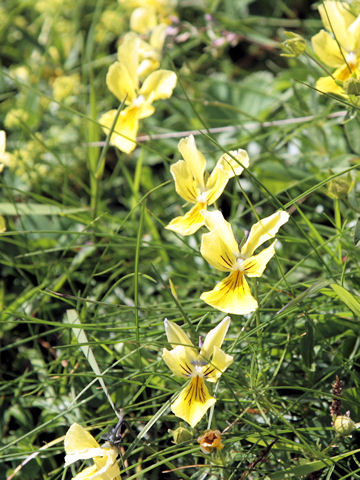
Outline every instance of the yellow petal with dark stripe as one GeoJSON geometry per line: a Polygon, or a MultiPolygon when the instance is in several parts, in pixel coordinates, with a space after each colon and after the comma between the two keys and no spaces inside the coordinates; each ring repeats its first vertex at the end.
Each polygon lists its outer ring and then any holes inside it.
{"type": "Polygon", "coordinates": [[[250,313],[256,310],[258,306],[256,299],[251,294],[250,289],[244,277],[243,272],[236,270],[223,280],[217,284],[213,290],[203,293],[200,298],[209,305],[223,312],[242,315],[250,313]]]}
{"type": "Polygon", "coordinates": [[[199,422],[209,408],[216,402],[215,398],[211,396],[204,382],[203,376],[194,376],[191,380],[190,384],[184,389],[181,392],[179,396],[171,406],[171,410],[175,415],[189,423],[193,427],[199,422]]]}

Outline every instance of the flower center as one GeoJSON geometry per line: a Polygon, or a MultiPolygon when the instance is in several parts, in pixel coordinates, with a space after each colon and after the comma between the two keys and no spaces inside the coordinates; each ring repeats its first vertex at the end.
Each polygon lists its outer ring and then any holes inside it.
{"type": "Polygon", "coordinates": [[[346,55],[346,60],[350,67],[353,68],[356,66],[356,54],[353,52],[351,52],[346,55]]]}
{"type": "Polygon", "coordinates": [[[208,194],[207,190],[202,190],[197,197],[197,199],[196,199],[198,203],[203,203],[205,206],[207,202],[207,198],[208,194]]]}
{"type": "Polygon", "coordinates": [[[133,104],[138,107],[142,105],[145,101],[145,97],[143,95],[139,95],[138,97],[134,99],[133,104]]]}
{"type": "Polygon", "coordinates": [[[236,261],[233,267],[234,272],[235,271],[237,270],[242,272],[243,270],[244,272],[244,263],[245,259],[240,255],[237,255],[236,257],[236,261]]]}
{"type": "Polygon", "coordinates": [[[202,378],[204,376],[203,371],[203,366],[207,364],[206,362],[197,361],[193,361],[195,362],[192,362],[193,367],[194,367],[191,373],[191,378],[197,377],[201,377],[202,378]]]}

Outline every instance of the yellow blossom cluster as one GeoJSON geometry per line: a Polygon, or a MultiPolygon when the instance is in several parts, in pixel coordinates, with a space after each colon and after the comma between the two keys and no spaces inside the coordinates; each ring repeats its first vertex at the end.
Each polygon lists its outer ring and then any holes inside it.
{"type": "Polygon", "coordinates": [[[159,68],[166,34],[167,24],[174,7],[174,3],[161,0],[134,0],[130,2],[126,2],[127,8],[133,8],[130,19],[130,31],[123,36],[117,51],[117,61],[110,66],[106,78],[106,82],[109,89],[121,103],[119,109],[113,109],[101,115],[100,122],[105,133],[110,135],[110,143],[125,153],[131,153],[136,147],[136,139],[140,120],[151,116],[155,110],[153,102],[157,100],[169,98],[172,94],[177,82],[176,74],[172,71],[159,68]],[[150,37],[148,42],[144,40],[140,34],[146,34],[150,37]]]}

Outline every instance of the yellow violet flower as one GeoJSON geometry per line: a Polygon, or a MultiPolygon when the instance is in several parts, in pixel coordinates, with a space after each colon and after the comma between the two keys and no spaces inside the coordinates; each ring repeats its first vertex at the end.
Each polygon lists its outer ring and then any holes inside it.
{"type": "Polygon", "coordinates": [[[101,447],[91,434],[78,424],[74,422],[67,432],[65,437],[64,444],[66,453],[65,460],[65,467],[79,460],[83,460],[92,458],[95,464],[86,468],[76,475],[72,480],[120,480],[120,470],[116,458],[118,454],[118,449],[107,442],[101,447]]]}
{"type": "Polygon", "coordinates": [[[236,175],[240,175],[244,168],[249,167],[249,158],[247,152],[241,149],[225,154],[221,155],[214,169],[205,182],[205,173],[206,161],[202,153],[197,149],[194,137],[191,135],[179,141],[178,148],[184,158],[171,166],[170,170],[175,182],[175,187],[176,191],[185,201],[196,205],[191,210],[184,215],[175,218],[165,227],[182,235],[189,235],[195,233],[200,227],[204,225],[204,219],[201,212],[211,205],[220,197],[230,178],[236,175]]]}
{"type": "MultiPolygon", "coordinates": [[[[126,107],[120,112],[110,139],[111,143],[124,152],[129,153],[136,148],[136,137],[139,126],[139,120],[151,116],[155,110],[152,104],[155,100],[170,98],[177,82],[176,73],[168,70],[157,70],[150,73],[140,86],[140,81],[144,73],[149,70],[149,50],[144,47],[144,42],[136,35],[130,32],[125,37],[118,51],[118,61],[111,65],[108,71],[106,79],[107,86],[120,102],[124,102],[126,107]]],[[[118,111],[114,109],[102,115],[100,121],[106,134],[110,130],[118,111]]]]}
{"type": "Polygon", "coordinates": [[[190,383],[182,390],[177,398],[171,405],[171,409],[174,414],[187,422],[193,427],[199,422],[209,408],[216,402],[215,398],[211,396],[205,384],[204,380],[211,382],[216,382],[224,371],[229,367],[233,360],[232,356],[227,354],[220,349],[230,324],[230,317],[226,317],[213,329],[207,334],[199,352],[181,327],[168,320],[164,321],[165,329],[168,340],[174,349],[171,350],[163,349],[163,359],[172,372],[176,375],[181,377],[190,379],[190,383]]]}
{"type": "Polygon", "coordinates": [[[325,0],[318,8],[323,24],[327,31],[322,30],[312,38],[312,45],[315,52],[322,62],[330,67],[335,68],[333,76],[321,77],[316,83],[316,88],[322,92],[329,92],[341,95],[345,95],[343,88],[334,81],[344,82],[354,75],[358,78],[360,71],[360,65],[359,61],[360,57],[360,15],[356,17],[351,12],[348,4],[339,1],[325,0]]]}
{"type": "Polygon", "coordinates": [[[261,277],[268,262],[274,256],[276,239],[270,246],[253,256],[254,251],[266,241],[274,237],[280,227],[288,221],[290,215],[284,211],[278,211],[272,215],[261,220],[252,226],[248,238],[240,250],[232,231],[231,225],[224,218],[220,211],[207,212],[203,211],[206,226],[211,232],[202,235],[201,248],[201,254],[213,267],[221,271],[230,272],[230,275],[216,285],[214,289],[203,293],[200,298],[213,307],[224,312],[236,314],[247,314],[257,309],[258,303],[252,295],[245,276],[254,277],[261,277]]]}

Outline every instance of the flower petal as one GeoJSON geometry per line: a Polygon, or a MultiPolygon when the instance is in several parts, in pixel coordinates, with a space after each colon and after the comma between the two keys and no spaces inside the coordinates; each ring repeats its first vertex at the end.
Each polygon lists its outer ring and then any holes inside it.
{"type": "Polygon", "coordinates": [[[212,382],[216,382],[219,378],[231,364],[233,361],[233,356],[227,354],[222,350],[216,346],[215,346],[213,350],[213,356],[210,364],[203,369],[203,373],[207,381],[212,382]]]}
{"type": "MultiPolygon", "coordinates": [[[[339,46],[334,38],[327,32],[322,30],[320,32],[313,36],[311,40],[313,49],[316,54],[320,59],[321,61],[330,66],[336,68],[344,64],[344,58],[341,53],[339,46]]],[[[346,55],[346,52],[343,53],[346,55]]]]}
{"type": "Polygon", "coordinates": [[[130,19],[130,29],[135,32],[142,34],[144,34],[153,29],[157,24],[157,19],[156,12],[155,8],[150,6],[136,8],[132,13],[130,19]]]}
{"type": "Polygon", "coordinates": [[[132,32],[127,32],[124,36],[118,48],[117,55],[118,61],[125,66],[127,71],[130,78],[133,83],[133,88],[135,91],[139,88],[138,71],[140,59],[139,57],[141,52],[141,44],[142,40],[140,38],[136,33],[132,32]]]}
{"type": "Polygon", "coordinates": [[[72,480],[88,480],[95,477],[93,476],[96,475],[97,475],[97,469],[96,465],[93,465],[86,468],[80,472],[74,477],[73,476],[72,480]]]}
{"type": "Polygon", "coordinates": [[[231,226],[223,217],[220,211],[209,212],[204,210],[202,214],[205,220],[205,225],[209,228],[210,232],[202,235],[201,246],[200,250],[203,257],[215,268],[221,271],[230,271],[236,262],[236,257],[239,253],[238,246],[233,234],[231,226]]]}
{"type": "Polygon", "coordinates": [[[190,210],[183,216],[179,216],[170,221],[166,228],[180,234],[185,236],[190,235],[196,232],[200,228],[204,225],[204,220],[203,216],[200,212],[206,207],[203,203],[196,203],[194,207],[190,210]]]}
{"type": "Polygon", "coordinates": [[[194,368],[192,363],[197,357],[195,349],[192,353],[191,349],[179,345],[170,351],[165,348],[163,349],[163,353],[162,355],[163,359],[171,371],[176,375],[184,378],[188,378],[191,374],[194,368]]]}
{"type": "Polygon", "coordinates": [[[223,154],[218,161],[207,182],[206,181],[207,197],[207,201],[208,205],[213,204],[219,197],[222,193],[229,179],[236,175],[240,175],[244,168],[249,166],[249,158],[247,152],[244,150],[240,149],[238,150],[230,151],[231,155],[227,154],[223,154]]]}
{"type": "Polygon", "coordinates": [[[180,160],[170,167],[170,171],[174,179],[176,192],[185,200],[191,203],[197,203],[197,199],[200,192],[200,185],[198,181],[193,174],[191,167],[185,160],[180,160]]]}
{"type": "Polygon", "coordinates": [[[253,256],[249,258],[244,261],[244,271],[248,277],[261,277],[269,261],[273,256],[275,254],[275,250],[274,245],[275,247],[276,239],[270,246],[263,250],[257,255],[253,256]]]}
{"type": "Polygon", "coordinates": [[[206,161],[204,156],[197,148],[195,140],[193,135],[191,135],[185,138],[184,138],[179,141],[178,148],[183,157],[188,173],[192,177],[193,177],[192,181],[197,187],[196,192],[197,190],[196,196],[200,193],[199,189],[203,189],[205,185],[204,182],[204,174],[206,165],[206,161]]]}
{"type": "MultiPolygon", "coordinates": [[[[110,138],[110,142],[122,151],[126,153],[129,153],[135,149],[136,145],[136,137],[139,126],[139,109],[136,107],[128,107],[121,111],[118,117],[112,134],[110,138]]],[[[108,134],[116,117],[117,112],[116,110],[112,110],[103,114],[100,119],[100,123],[102,124],[105,134],[108,134]]]]}
{"type": "Polygon", "coordinates": [[[198,423],[210,407],[215,404],[216,399],[210,395],[203,378],[199,376],[195,376],[191,380],[190,384],[182,390],[179,396],[171,406],[172,412],[178,417],[186,421],[193,427],[198,423]]]}
{"type": "Polygon", "coordinates": [[[96,475],[89,477],[89,480],[95,480],[99,479],[104,480],[120,480],[120,471],[119,466],[116,460],[118,453],[117,447],[110,447],[108,448],[102,448],[106,453],[103,458],[97,457],[94,458],[94,462],[97,469],[96,475]]]}
{"type": "MultiPolygon", "coordinates": [[[[100,446],[93,436],[80,425],[75,423],[70,426],[65,436],[64,442],[65,452],[70,455],[71,454],[78,454],[82,453],[86,454],[87,450],[92,449],[100,449],[100,446]]],[[[81,458],[92,458],[90,457],[78,457],[81,458]]]]}
{"type": "Polygon", "coordinates": [[[223,280],[217,284],[213,290],[203,293],[200,297],[204,302],[221,311],[228,313],[243,315],[255,311],[259,305],[251,293],[249,287],[242,271],[236,270],[223,280]]]}
{"type": "Polygon", "coordinates": [[[168,340],[172,347],[175,347],[179,345],[187,347],[191,347],[194,348],[194,346],[190,339],[183,329],[175,323],[169,320],[165,319],[164,322],[165,331],[168,340]]]}
{"type": "Polygon", "coordinates": [[[121,62],[114,62],[109,68],[106,78],[106,83],[110,91],[117,97],[120,102],[125,101],[126,104],[131,104],[136,97],[136,93],[137,85],[136,80],[130,73],[125,63],[121,62]]]}
{"type": "Polygon", "coordinates": [[[278,211],[273,214],[261,220],[252,226],[250,233],[247,240],[241,249],[241,254],[245,257],[250,257],[256,249],[266,241],[274,237],[278,231],[280,227],[286,223],[289,218],[289,214],[285,211],[278,211]]]}
{"type": "Polygon", "coordinates": [[[356,18],[350,11],[348,6],[342,2],[338,1],[328,0],[323,2],[318,8],[324,26],[327,30],[335,35],[337,40],[343,48],[345,48],[348,52],[354,49],[354,38],[349,34],[348,29],[355,20],[356,18]]]}
{"type": "Polygon", "coordinates": [[[177,82],[177,78],[175,73],[171,71],[167,70],[158,70],[151,73],[145,80],[141,88],[139,93],[144,96],[147,102],[151,103],[156,100],[161,99],[166,99],[170,97],[175,87],[177,82]]]}
{"type": "Polygon", "coordinates": [[[220,348],[223,342],[227,332],[230,325],[231,320],[229,316],[226,316],[216,327],[209,331],[205,338],[201,350],[200,355],[210,362],[212,356],[214,352],[214,347],[220,348]]]}

